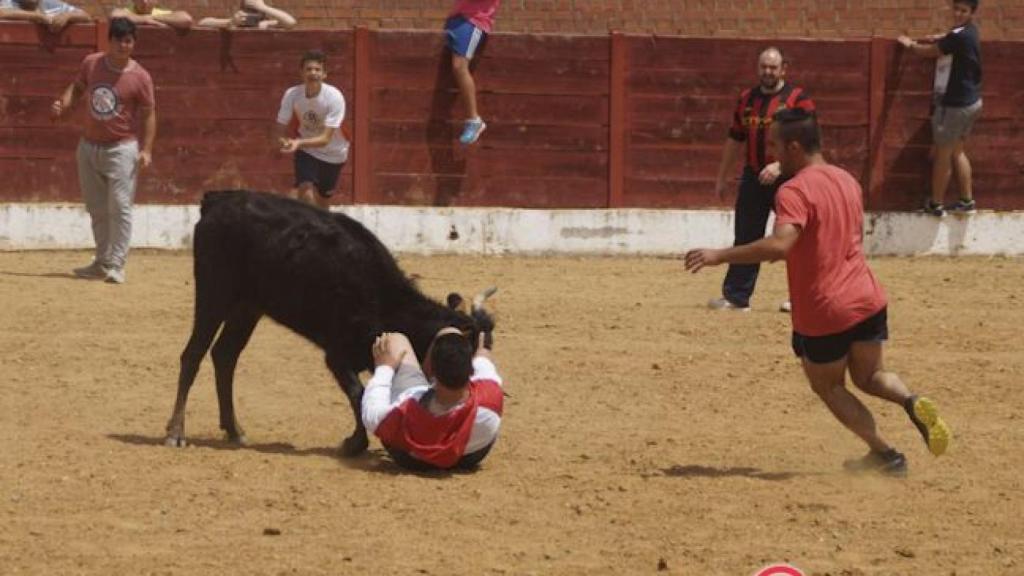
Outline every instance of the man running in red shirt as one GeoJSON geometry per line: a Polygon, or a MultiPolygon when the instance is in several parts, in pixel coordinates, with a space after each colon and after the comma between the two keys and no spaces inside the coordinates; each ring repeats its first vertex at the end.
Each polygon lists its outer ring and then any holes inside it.
{"type": "Polygon", "coordinates": [[[686,252],[685,268],[695,273],[704,267],[727,263],[747,264],[786,259],[793,326],[792,344],[813,390],[841,422],[869,445],[868,456],[844,463],[848,470],[874,470],[893,475],[906,474],[906,458],[879,435],[872,412],[844,386],[846,372],[862,392],[902,405],[935,456],[945,453],[951,438],[949,427],[939,418],[935,404],[929,399],[912,394],[899,377],[884,368],[882,343],[888,338],[886,295],[867,264],[862,248],[862,191],[856,180],[843,169],[827,164],[821,153],[820,132],[814,114],[798,108],[778,112],[771,127],[769,144],[781,164],[782,174],[793,175],[779,190],[776,200],[776,221],[772,235],[753,243],[721,250],[699,249],[686,252]]]}

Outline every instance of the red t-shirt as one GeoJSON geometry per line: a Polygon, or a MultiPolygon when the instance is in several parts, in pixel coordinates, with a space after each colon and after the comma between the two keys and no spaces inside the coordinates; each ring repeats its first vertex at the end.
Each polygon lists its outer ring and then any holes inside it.
{"type": "Polygon", "coordinates": [[[107,61],[105,53],[90,54],[83,61],[76,82],[84,91],[89,113],[84,135],[85,139],[98,143],[113,143],[136,138],[136,120],[142,110],[155,106],[154,91],[151,77],[143,67],[132,59],[123,70],[116,70],[107,61]]]}
{"type": "Polygon", "coordinates": [[[489,34],[492,30],[495,16],[500,0],[456,0],[455,5],[452,11],[452,15],[461,15],[483,31],[489,34]]]}
{"type": "Polygon", "coordinates": [[[806,336],[820,336],[838,333],[850,328],[880,311],[887,303],[883,289],[867,265],[862,246],[863,203],[861,187],[851,175],[839,167],[828,165],[813,165],[805,168],[781,186],[776,198],[776,224],[792,224],[802,229],[799,237],[787,256],[787,270],[794,331],[806,336]]]}

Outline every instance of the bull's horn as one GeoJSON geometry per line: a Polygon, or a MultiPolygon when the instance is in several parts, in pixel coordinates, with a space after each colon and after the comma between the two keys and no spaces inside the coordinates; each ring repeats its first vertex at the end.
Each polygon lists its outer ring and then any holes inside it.
{"type": "Polygon", "coordinates": [[[493,286],[486,289],[480,293],[475,296],[472,301],[472,309],[475,310],[482,309],[485,301],[490,297],[494,295],[497,291],[497,286],[493,286]]]}

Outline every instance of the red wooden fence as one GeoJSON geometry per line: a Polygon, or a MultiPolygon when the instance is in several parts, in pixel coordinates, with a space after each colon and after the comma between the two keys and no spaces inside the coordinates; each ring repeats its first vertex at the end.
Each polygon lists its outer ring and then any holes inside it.
{"type": "MultiPolygon", "coordinates": [[[[346,94],[353,154],[343,175],[339,203],[563,208],[729,206],[733,197],[714,198],[713,183],[733,105],[740,90],[756,82],[755,61],[765,41],[638,36],[493,35],[474,64],[481,111],[490,125],[478,145],[467,148],[457,144],[463,114],[440,33],[401,31],[216,32],[195,30],[185,35],[149,28],[141,32],[135,56],[151,72],[157,87],[159,131],[153,169],[141,179],[138,200],[144,203],[195,203],[205,190],[236,186],[283,191],[291,185],[291,161],[276,152],[269,136],[284,88],[299,82],[299,54],[315,46],[328,52],[329,79],[346,94]]],[[[806,87],[818,103],[827,156],[862,179],[871,209],[914,209],[927,189],[931,63],[904,55],[891,40],[871,40],[775,42],[791,57],[790,79],[806,87]]],[[[105,27],[75,26],[56,39],[27,24],[1,23],[0,32],[0,201],[78,201],[73,151],[82,110],[74,120],[54,126],[48,118],[49,103],[73,77],[82,57],[104,43],[105,27]]],[[[981,206],[1002,209],[1024,208],[1024,130],[1015,110],[1024,109],[1024,86],[1013,55],[1021,43],[985,42],[985,108],[971,141],[977,196],[981,206]]]]}
{"type": "MultiPolygon", "coordinates": [[[[764,41],[634,37],[628,41],[628,146],[626,152],[627,179],[624,204],[630,206],[679,207],[718,205],[723,202],[714,196],[714,181],[739,91],[756,83],[756,57],[765,46],[764,41]]],[[[861,178],[867,173],[868,83],[866,78],[869,43],[864,41],[773,41],[792,60],[788,79],[806,88],[817,104],[823,129],[826,155],[861,178]]],[[[729,205],[734,196],[725,199],[729,205]]]]}

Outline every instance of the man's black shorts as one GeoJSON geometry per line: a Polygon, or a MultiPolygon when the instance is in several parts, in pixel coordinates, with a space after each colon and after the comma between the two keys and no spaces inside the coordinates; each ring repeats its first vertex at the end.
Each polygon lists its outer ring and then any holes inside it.
{"type": "Polygon", "coordinates": [[[304,183],[312,183],[321,197],[329,198],[334,194],[339,176],[344,163],[334,164],[320,160],[302,150],[297,150],[294,155],[295,186],[297,187],[304,183]]]}
{"type": "Polygon", "coordinates": [[[843,332],[828,335],[811,337],[802,335],[794,331],[792,335],[792,348],[797,357],[805,358],[812,363],[821,364],[837,361],[845,356],[854,342],[881,342],[888,339],[887,313],[887,307],[883,307],[879,312],[843,332]]]}

